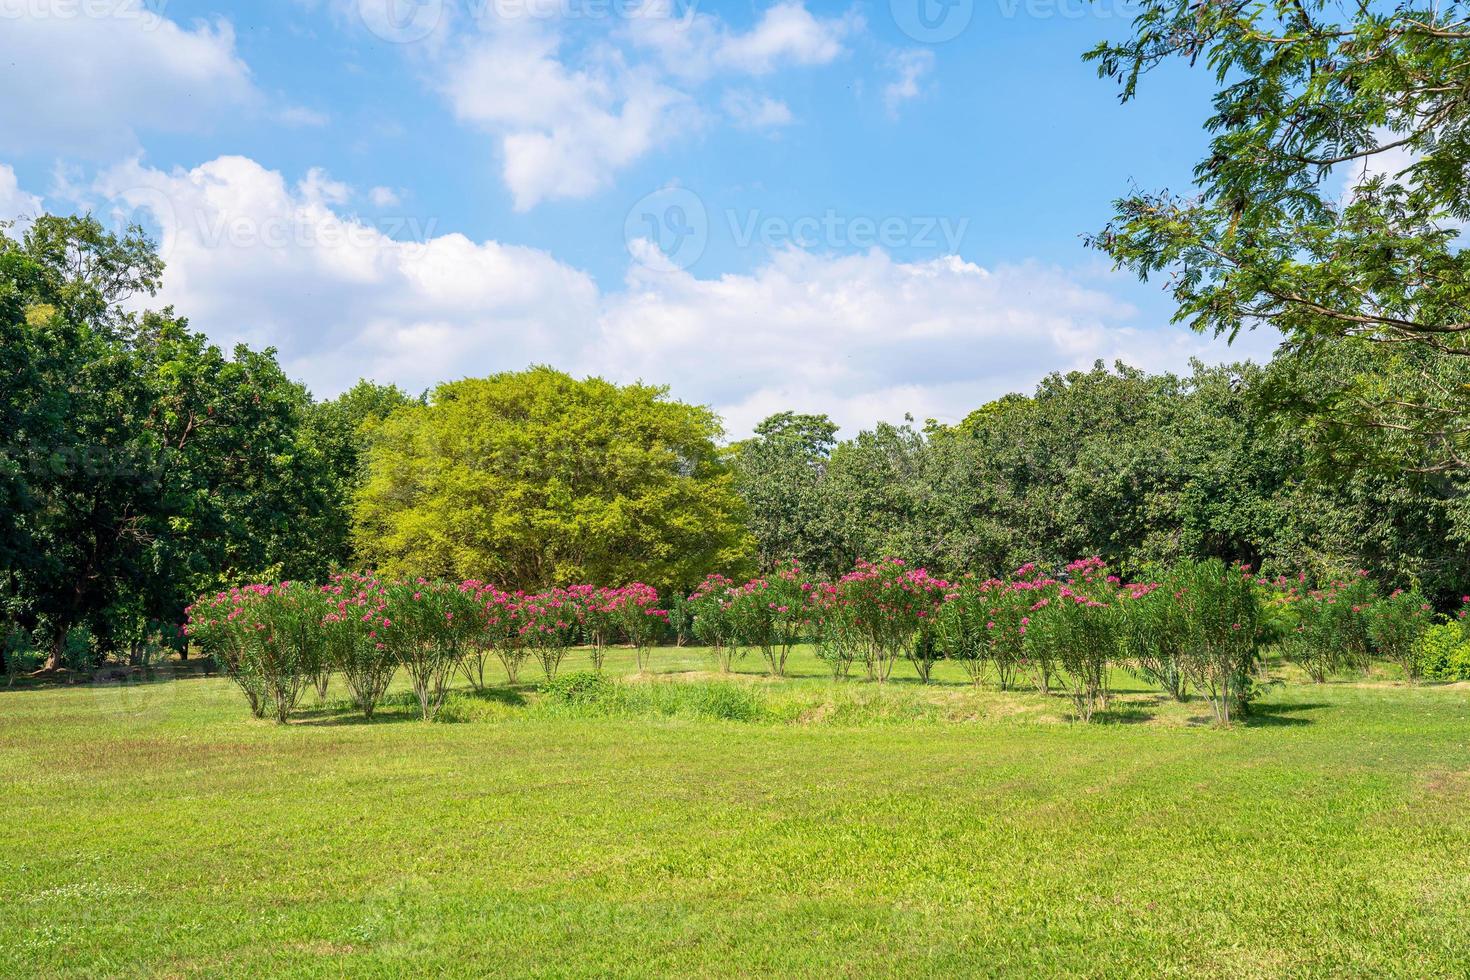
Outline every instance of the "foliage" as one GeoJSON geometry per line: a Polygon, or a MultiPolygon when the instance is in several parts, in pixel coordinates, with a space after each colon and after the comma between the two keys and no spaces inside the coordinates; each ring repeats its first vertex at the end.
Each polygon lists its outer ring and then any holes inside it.
{"type": "Polygon", "coordinates": [[[745,655],[746,649],[741,645],[730,609],[735,593],[734,583],[723,575],[712,573],[704,579],[686,601],[691,614],[693,635],[708,648],[720,671],[729,674],[734,663],[745,655]]]}
{"type": "Polygon", "coordinates": [[[361,554],[385,571],[494,581],[507,588],[533,590],[581,581],[645,581],[661,588],[688,588],[705,570],[737,563],[747,546],[740,524],[741,504],[712,441],[721,433],[718,421],[707,409],[670,401],[665,389],[640,385],[620,387],[595,378],[579,381],[547,367],[440,385],[425,406],[400,408],[378,427],[367,450],[366,478],[357,495],[355,541],[361,554]]]}
{"type": "Polygon", "coordinates": [[[1420,676],[1420,661],[1417,650],[1419,639],[1432,622],[1432,607],[1417,590],[1407,591],[1397,590],[1389,596],[1371,604],[1366,611],[1368,633],[1379,655],[1399,665],[1408,680],[1417,681],[1420,676]]]}
{"type": "Polygon", "coordinates": [[[328,669],[342,673],[356,705],[370,721],[393,678],[399,664],[384,639],[376,635],[378,627],[387,614],[388,601],[381,582],[371,576],[337,573],[320,589],[325,605],[321,622],[324,662],[328,669]]]}
{"type": "Polygon", "coordinates": [[[797,564],[789,562],[767,577],[754,579],[730,591],[725,613],[729,620],[733,641],[747,648],[760,649],[774,676],[785,676],[786,662],[792,648],[800,639],[807,626],[807,595],[813,586],[797,564]]]}
{"type": "Polygon", "coordinates": [[[1186,637],[1184,665],[1188,679],[1208,700],[1218,723],[1225,725],[1246,712],[1256,692],[1253,670],[1259,654],[1259,629],[1261,617],[1261,597],[1250,569],[1243,567],[1230,568],[1215,558],[1204,562],[1184,562],[1172,570],[1165,588],[1176,591],[1180,603],[1186,637]]]}
{"type": "Polygon", "coordinates": [[[932,576],[924,568],[911,568],[901,559],[886,558],[877,562],[859,561],[855,568],[837,581],[835,601],[851,608],[853,626],[861,640],[861,649],[870,678],[882,683],[888,679],[895,661],[906,657],[913,663],[922,680],[927,682],[935,657],[932,622],[940,603],[949,590],[949,584],[932,576]]]}
{"type": "Polygon", "coordinates": [[[475,642],[481,624],[455,614],[460,585],[419,579],[414,581],[393,581],[384,586],[380,620],[369,636],[384,643],[385,648],[407,675],[424,721],[431,721],[443,703],[451,679],[467,649],[475,642]]]}
{"type": "Polygon", "coordinates": [[[1115,218],[1092,242],[1141,276],[1167,269],[1179,320],[1228,338],[1260,323],[1279,329],[1296,352],[1363,344],[1385,364],[1357,383],[1333,386],[1341,396],[1322,404],[1334,423],[1350,425],[1368,440],[1413,438],[1400,464],[1462,469],[1467,466],[1466,340],[1469,257],[1459,239],[1459,225],[1469,217],[1470,144],[1464,137],[1470,113],[1463,95],[1470,76],[1463,6],[1408,0],[1385,6],[1278,0],[1257,5],[1202,5],[1182,0],[1143,0],[1130,38],[1102,43],[1090,53],[1102,75],[1119,82],[1124,101],[1135,97],[1142,76],[1172,59],[1207,66],[1217,83],[1209,149],[1195,170],[1196,194],[1136,192],[1117,202],[1115,218]],[[1411,388],[1373,383],[1373,376],[1409,379],[1411,388]]]}
{"type": "Polygon", "coordinates": [[[1024,649],[1027,659],[1056,666],[1056,677],[1062,682],[1081,721],[1090,721],[1097,710],[1106,706],[1110,664],[1119,649],[1119,616],[1115,603],[1119,591],[1117,577],[1108,575],[1106,566],[1099,557],[1075,561],[1066,566],[1067,581],[1057,584],[1034,603],[1024,634],[1024,649]]]}
{"type": "Polygon", "coordinates": [[[1453,620],[1445,623],[1429,626],[1420,636],[1415,646],[1417,661],[1417,673],[1424,678],[1439,681],[1453,681],[1470,680],[1470,639],[1465,636],[1461,621],[1453,620]]]}

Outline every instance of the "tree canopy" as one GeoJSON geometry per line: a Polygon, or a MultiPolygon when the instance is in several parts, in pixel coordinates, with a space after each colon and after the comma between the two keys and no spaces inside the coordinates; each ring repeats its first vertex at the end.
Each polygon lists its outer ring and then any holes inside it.
{"type": "Polygon", "coordinates": [[[747,552],[741,501],[714,444],[722,429],[710,410],[669,400],[666,388],[637,384],[621,387],[597,378],[578,380],[547,367],[440,385],[425,405],[401,408],[382,423],[368,451],[365,480],[357,495],[355,539],[360,554],[386,572],[485,579],[510,588],[535,588],[587,580],[689,587],[710,571],[737,563],[747,552]]]}

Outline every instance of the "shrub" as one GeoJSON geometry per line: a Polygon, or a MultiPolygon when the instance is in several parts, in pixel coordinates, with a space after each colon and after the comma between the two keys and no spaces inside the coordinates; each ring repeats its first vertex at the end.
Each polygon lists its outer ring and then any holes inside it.
{"type": "Polygon", "coordinates": [[[1188,698],[1188,679],[1185,662],[1189,639],[1184,611],[1179,601],[1182,597],[1175,588],[1145,585],[1133,587],[1121,594],[1119,608],[1119,637],[1122,655],[1134,674],[1161,688],[1176,701],[1183,702],[1188,698]]]}
{"type": "Polygon", "coordinates": [[[12,686],[17,677],[38,671],[46,659],[35,646],[30,635],[18,626],[10,626],[0,637],[0,645],[3,645],[3,657],[7,682],[7,686],[12,686]]]}
{"type": "Polygon", "coordinates": [[[531,654],[525,635],[526,623],[522,608],[524,593],[510,594],[490,586],[484,586],[478,594],[480,602],[479,616],[481,642],[493,650],[504,668],[510,686],[519,683],[520,670],[531,654]]]}
{"type": "Polygon", "coordinates": [[[1420,636],[1415,645],[1418,675],[1431,680],[1447,681],[1470,680],[1470,639],[1465,636],[1462,624],[1458,619],[1442,624],[1429,626],[1420,636]]]}
{"type": "Polygon", "coordinates": [[[991,661],[988,648],[988,634],[991,630],[989,582],[979,582],[971,575],[955,584],[946,601],[936,613],[933,628],[936,641],[946,658],[959,663],[969,676],[973,684],[978,688],[988,674],[991,661]]]}
{"type": "Polygon", "coordinates": [[[1081,720],[1089,721],[1095,712],[1106,703],[1109,665],[1118,648],[1118,612],[1112,604],[1118,580],[1106,574],[1106,567],[1099,558],[1074,561],[1067,568],[1070,578],[1068,583],[1058,585],[1054,596],[1041,600],[1024,633],[1026,656],[1053,663],[1081,720]]]}
{"type": "Polygon", "coordinates": [[[692,627],[695,637],[707,647],[721,672],[729,674],[735,661],[746,654],[737,639],[734,622],[730,610],[734,589],[733,582],[724,576],[714,574],[707,577],[689,598],[687,603],[692,615],[692,627]]]}
{"type": "Polygon", "coordinates": [[[727,610],[734,640],[746,648],[760,649],[773,675],[784,676],[790,651],[799,641],[806,624],[806,595],[810,584],[797,565],[793,563],[780,569],[770,577],[754,579],[731,591],[727,610]]]}
{"type": "Polygon", "coordinates": [[[858,656],[862,638],[856,627],[851,607],[837,602],[835,586],[824,582],[811,585],[807,598],[808,620],[816,642],[816,655],[830,670],[835,680],[847,680],[858,656]]]}
{"type": "Polygon", "coordinates": [[[525,643],[540,662],[546,679],[553,680],[570,647],[574,645],[583,631],[585,614],[583,607],[585,592],[580,588],[573,590],[554,588],[545,592],[528,596],[520,603],[521,634],[525,643]]]}
{"type": "Polygon", "coordinates": [[[186,621],[184,628],[186,636],[217,662],[241,689],[255,718],[263,718],[266,710],[264,686],[260,676],[246,670],[245,651],[245,602],[255,598],[253,590],[260,587],[251,586],[244,589],[236,588],[202,596],[185,609],[186,621]]]}
{"type": "Polygon", "coordinates": [[[926,683],[938,653],[935,646],[931,622],[938,606],[949,590],[948,583],[932,577],[922,568],[910,569],[903,560],[888,558],[875,563],[863,561],[836,583],[836,601],[851,608],[854,629],[861,638],[861,650],[871,679],[885,683],[898,657],[908,657],[926,683]]]}
{"type": "Polygon", "coordinates": [[[1256,686],[1251,672],[1258,656],[1261,604],[1254,577],[1246,567],[1229,568],[1216,559],[1202,562],[1184,561],[1169,575],[1166,587],[1176,592],[1184,622],[1186,642],[1184,664],[1189,680],[1207,697],[1219,724],[1228,725],[1234,716],[1246,710],[1256,686]]]}
{"type": "Polygon", "coordinates": [[[1399,590],[1371,605],[1366,611],[1367,628],[1373,643],[1381,656],[1399,665],[1410,682],[1417,682],[1420,676],[1418,648],[1419,639],[1432,623],[1432,607],[1417,589],[1406,592],[1399,590]]]}
{"type": "Polygon", "coordinates": [[[285,724],[298,703],[301,694],[323,661],[323,639],[320,627],[322,606],[316,589],[299,583],[284,582],[278,585],[256,585],[246,589],[239,622],[242,630],[240,670],[257,684],[265,712],[272,715],[278,723],[285,724]]]}
{"type": "Polygon", "coordinates": [[[380,583],[374,577],[349,574],[336,574],[321,590],[326,606],[322,621],[324,656],[331,668],[342,673],[355,704],[370,720],[397,670],[397,661],[377,633],[385,616],[387,601],[380,583]]]}
{"type": "MultiPolygon", "coordinates": [[[[610,628],[619,634],[634,648],[638,673],[644,673],[647,668],[647,654],[667,620],[669,614],[658,607],[658,593],[653,587],[640,583],[634,583],[615,590],[602,590],[600,599],[601,613],[610,628]]],[[[596,668],[601,669],[600,658],[596,668]]]]}
{"type": "Polygon", "coordinates": [[[423,720],[432,721],[443,702],[450,680],[460,662],[464,647],[479,625],[455,621],[457,585],[419,579],[413,582],[395,582],[385,587],[383,614],[376,632],[395,661],[407,674],[423,720]]]}

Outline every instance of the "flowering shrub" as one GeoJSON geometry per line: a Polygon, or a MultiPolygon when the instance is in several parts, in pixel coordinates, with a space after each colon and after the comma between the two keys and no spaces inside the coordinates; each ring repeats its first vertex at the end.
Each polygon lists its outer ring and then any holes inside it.
{"type": "Polygon", "coordinates": [[[316,590],[300,583],[284,582],[277,585],[251,585],[203,598],[189,607],[185,632],[222,661],[226,670],[245,693],[255,716],[272,715],[278,723],[286,724],[308,682],[325,668],[325,645],[321,628],[322,604],[316,590]]]}
{"type": "Polygon", "coordinates": [[[1190,637],[1182,604],[1184,583],[1170,581],[1162,585],[1133,586],[1121,593],[1119,605],[1119,641],[1126,668],[1148,682],[1156,684],[1178,702],[1187,700],[1189,683],[1186,662],[1190,637]]]}
{"type": "Polygon", "coordinates": [[[460,591],[459,585],[418,579],[412,582],[394,582],[384,587],[384,602],[376,630],[386,649],[408,676],[423,719],[432,720],[442,705],[451,678],[479,629],[479,624],[455,617],[460,591]]]}
{"type": "Polygon", "coordinates": [[[1368,633],[1380,655],[1399,665],[1410,682],[1417,682],[1420,677],[1420,666],[1417,648],[1419,639],[1431,624],[1433,615],[1431,606],[1417,590],[1408,591],[1396,590],[1391,595],[1372,604],[1366,611],[1368,633]]]}
{"type": "Polygon", "coordinates": [[[836,588],[830,582],[809,583],[806,600],[807,619],[816,644],[816,656],[831,669],[834,680],[845,680],[849,677],[863,641],[856,624],[852,608],[838,601],[836,588]]]}
{"type": "Polygon", "coordinates": [[[320,590],[325,604],[321,625],[325,658],[331,669],[342,672],[354,701],[367,719],[371,719],[375,709],[396,672],[397,662],[377,632],[385,613],[387,602],[381,583],[369,576],[336,573],[320,590]]]}
{"type": "Polygon", "coordinates": [[[245,603],[256,598],[256,589],[265,587],[250,586],[202,596],[185,609],[186,622],[183,628],[185,635],[200,646],[205,654],[213,657],[245,694],[252,713],[256,718],[264,718],[266,707],[264,684],[260,676],[247,669],[245,654],[245,603]]]}
{"type": "Polygon", "coordinates": [[[704,580],[687,601],[692,618],[692,629],[695,637],[707,647],[721,672],[729,673],[734,662],[746,653],[739,644],[732,615],[730,611],[736,589],[732,581],[722,575],[712,574],[704,580]]]}
{"type": "Polygon", "coordinates": [[[575,587],[571,590],[558,588],[525,597],[520,603],[521,635],[525,644],[540,661],[547,681],[554,680],[567,651],[580,637],[584,626],[585,612],[583,607],[589,596],[590,587],[575,587]]]}
{"type": "Polygon", "coordinates": [[[1295,626],[1289,628],[1280,645],[1283,655],[1300,666],[1315,683],[1323,683],[1331,673],[1348,670],[1367,672],[1370,647],[1367,611],[1375,602],[1376,586],[1368,579],[1366,571],[1350,579],[1333,581],[1318,589],[1306,589],[1304,579],[1285,586],[1279,602],[1294,613],[1295,626]]]}
{"type": "Polygon", "coordinates": [[[525,622],[521,605],[525,593],[507,593],[491,586],[481,586],[477,595],[481,605],[479,612],[482,642],[492,650],[503,666],[509,685],[519,684],[520,670],[532,653],[525,640],[525,622]]]}
{"type": "Polygon", "coordinates": [[[836,602],[850,608],[853,628],[858,638],[870,679],[885,683],[898,657],[909,657],[926,682],[936,655],[932,622],[939,604],[949,591],[948,583],[932,577],[923,568],[911,569],[901,560],[889,558],[875,563],[863,561],[836,583],[836,602]]]}
{"type": "Polygon", "coordinates": [[[1119,615],[1114,601],[1120,589],[1117,577],[1108,575],[1102,559],[1088,558],[1067,565],[1068,582],[1058,584],[1034,603],[1024,637],[1024,650],[1028,658],[1053,665],[1081,719],[1088,722],[1099,707],[1105,707],[1108,694],[1109,667],[1119,648],[1119,615]]]}
{"type": "Polygon", "coordinates": [[[1251,673],[1258,655],[1261,603],[1254,576],[1248,567],[1230,568],[1214,559],[1202,562],[1184,561],[1171,573],[1169,587],[1176,591],[1185,633],[1185,669],[1190,681],[1207,697],[1219,723],[1229,725],[1233,715],[1245,711],[1256,687],[1251,673]]]}
{"type": "Polygon", "coordinates": [[[727,612],[733,637],[742,647],[760,649],[773,675],[784,676],[790,651],[799,641],[807,625],[806,597],[811,585],[797,565],[792,563],[768,577],[751,580],[740,587],[729,591],[727,612]]]}
{"type": "MultiPolygon", "coordinates": [[[[661,628],[667,624],[669,613],[659,607],[659,598],[655,588],[641,583],[634,583],[618,589],[604,589],[599,592],[600,617],[634,649],[638,671],[643,674],[647,667],[647,655],[661,628]]],[[[602,665],[599,659],[597,666],[599,671],[602,665]]]]}

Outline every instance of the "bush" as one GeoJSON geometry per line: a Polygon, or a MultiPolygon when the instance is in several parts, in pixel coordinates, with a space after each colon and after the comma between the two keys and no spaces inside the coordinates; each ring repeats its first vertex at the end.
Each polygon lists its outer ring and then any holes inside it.
{"type": "Polygon", "coordinates": [[[1088,722],[1097,709],[1106,705],[1109,665],[1119,646],[1119,614],[1114,605],[1117,579],[1106,574],[1106,568],[1100,559],[1092,558],[1071,563],[1068,567],[1069,582],[1056,588],[1055,594],[1040,599],[1023,636],[1027,657],[1058,666],[1057,676],[1065,686],[1080,719],[1088,722]]]}
{"type": "Polygon", "coordinates": [[[457,585],[420,579],[414,582],[394,582],[384,587],[382,616],[374,638],[384,643],[384,648],[408,676],[423,720],[432,721],[443,702],[451,679],[468,644],[473,641],[478,625],[457,620],[455,616],[457,585]]]}
{"type": "Polygon", "coordinates": [[[774,676],[784,676],[790,651],[799,641],[806,626],[806,597],[811,585],[798,566],[792,563],[768,577],[753,579],[737,589],[729,590],[726,609],[734,642],[746,647],[760,649],[774,676]]]}
{"type": "Polygon", "coordinates": [[[1419,639],[1432,623],[1432,607],[1416,589],[1408,592],[1396,591],[1390,596],[1375,603],[1365,611],[1369,634],[1380,655],[1399,665],[1410,682],[1416,682],[1420,678],[1419,659],[1417,649],[1419,639]]]}
{"type": "Polygon", "coordinates": [[[745,655],[745,649],[740,645],[731,611],[735,588],[733,582],[724,576],[713,573],[705,579],[687,601],[687,607],[692,617],[692,628],[694,636],[707,647],[721,672],[729,673],[735,661],[745,655]]]}
{"type": "Polygon", "coordinates": [[[377,632],[385,617],[387,602],[381,583],[369,576],[337,574],[321,590],[325,605],[321,626],[324,645],[324,655],[328,668],[342,673],[356,705],[370,720],[397,670],[397,661],[377,632]]]}
{"type": "Polygon", "coordinates": [[[1188,642],[1188,625],[1179,596],[1172,587],[1146,587],[1126,592],[1119,609],[1121,652],[1131,672],[1160,687],[1176,701],[1187,701],[1189,684],[1185,664],[1188,642]]]}
{"type": "Polygon", "coordinates": [[[1443,624],[1429,626],[1419,637],[1414,648],[1418,675],[1431,680],[1448,681],[1470,680],[1470,637],[1466,637],[1460,621],[1451,621],[1443,624]]]}
{"type": "Polygon", "coordinates": [[[1215,559],[1203,562],[1185,561],[1168,576],[1164,589],[1173,589],[1181,606],[1186,640],[1184,661],[1185,673],[1209,701],[1219,724],[1228,725],[1234,715],[1245,711],[1256,689],[1252,672],[1258,656],[1261,602],[1254,578],[1246,567],[1229,568],[1215,559]]]}

